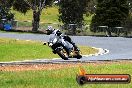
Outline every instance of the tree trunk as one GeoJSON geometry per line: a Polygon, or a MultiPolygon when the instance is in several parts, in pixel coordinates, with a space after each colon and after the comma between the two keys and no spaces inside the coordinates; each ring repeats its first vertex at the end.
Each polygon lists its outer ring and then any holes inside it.
{"type": "Polygon", "coordinates": [[[73,26],[72,31],[73,29],[73,35],[76,35],[76,26],[73,26]]]}
{"type": "Polygon", "coordinates": [[[33,27],[32,30],[33,32],[37,32],[39,27],[40,17],[40,11],[33,11],[33,15],[32,26],[33,27]]]}

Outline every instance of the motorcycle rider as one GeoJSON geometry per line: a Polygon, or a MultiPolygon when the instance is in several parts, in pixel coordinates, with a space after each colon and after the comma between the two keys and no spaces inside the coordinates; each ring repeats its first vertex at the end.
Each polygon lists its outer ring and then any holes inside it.
{"type": "Polygon", "coordinates": [[[54,34],[56,36],[62,36],[64,39],[65,40],[72,44],[74,48],[75,51],[79,51],[79,49],[78,48],[68,35],[63,35],[61,31],[59,29],[55,29],[51,26],[48,26],[46,30],[47,34],[47,35],[54,34]]]}

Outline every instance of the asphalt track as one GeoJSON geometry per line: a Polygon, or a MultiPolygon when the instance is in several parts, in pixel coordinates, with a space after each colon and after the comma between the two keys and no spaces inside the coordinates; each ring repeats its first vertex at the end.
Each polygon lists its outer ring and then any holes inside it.
{"type": "MultiPolygon", "coordinates": [[[[48,60],[45,58],[42,59],[42,58],[35,60],[31,61],[22,61],[24,62],[31,63],[29,62],[34,63],[32,62],[37,63],[51,63],[49,62],[54,63],[71,62],[83,62],[98,61],[102,61],[103,59],[103,61],[107,60],[105,61],[112,60],[125,60],[123,59],[131,60],[132,58],[132,38],[115,37],[101,37],[85,36],[71,36],[72,39],[76,44],[89,46],[98,48],[102,48],[105,51],[107,50],[108,52],[102,52],[105,54],[90,56],[83,56],[81,60],[80,58],[79,60],[74,58],[70,58],[70,59],[66,61],[61,59],[61,58],[56,59],[48,60]]],[[[49,36],[48,35],[40,34],[23,34],[19,33],[21,34],[15,33],[0,33],[0,37],[7,38],[13,38],[17,39],[32,40],[42,41],[44,42],[48,41],[49,36]]]]}

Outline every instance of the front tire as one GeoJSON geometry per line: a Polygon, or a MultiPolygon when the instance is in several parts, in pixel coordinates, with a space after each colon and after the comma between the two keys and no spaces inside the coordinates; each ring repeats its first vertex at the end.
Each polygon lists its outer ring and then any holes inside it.
{"type": "Polygon", "coordinates": [[[62,59],[67,60],[68,60],[68,55],[65,49],[57,49],[57,53],[62,59]]]}
{"type": "Polygon", "coordinates": [[[80,59],[82,58],[82,55],[79,55],[75,58],[80,59]]]}
{"type": "Polygon", "coordinates": [[[81,56],[80,51],[74,51],[75,53],[75,58],[80,59],[82,58],[82,54],[81,56]]]}

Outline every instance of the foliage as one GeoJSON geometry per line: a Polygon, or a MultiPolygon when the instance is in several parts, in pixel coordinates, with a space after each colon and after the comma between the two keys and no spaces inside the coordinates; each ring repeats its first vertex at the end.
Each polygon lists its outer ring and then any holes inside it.
{"type": "Polygon", "coordinates": [[[71,29],[73,35],[76,35],[76,31],[77,27],[81,27],[84,23],[84,20],[83,15],[85,12],[85,8],[87,4],[87,1],[90,1],[88,0],[61,0],[59,4],[59,13],[60,13],[59,17],[59,21],[62,21],[64,24],[63,28],[66,29],[71,29]]]}
{"type": "Polygon", "coordinates": [[[10,0],[4,1],[6,0],[1,0],[0,3],[0,22],[2,18],[3,19],[10,20],[14,18],[14,15],[10,12],[10,8],[11,8],[13,2],[10,0]]]}
{"type": "Polygon", "coordinates": [[[97,4],[97,0],[89,0],[89,3],[88,1],[85,9],[86,13],[87,17],[88,16],[95,13],[96,6],[97,4]]]}
{"type": "Polygon", "coordinates": [[[23,13],[25,14],[27,11],[28,10],[30,10],[30,6],[23,0],[16,0],[13,5],[13,9],[23,13]]]}
{"type": "Polygon", "coordinates": [[[5,8],[11,8],[12,5],[14,1],[10,0],[0,0],[0,5],[4,7],[5,8]]]}
{"type": "Polygon", "coordinates": [[[59,20],[63,22],[65,24],[82,24],[83,22],[83,15],[85,11],[84,12],[86,5],[86,1],[89,1],[87,0],[61,0],[59,6],[60,6],[59,9],[60,17],[59,15],[59,20]]]}
{"type": "Polygon", "coordinates": [[[129,11],[132,15],[132,0],[127,0],[128,2],[129,7],[129,11]]]}
{"type": "MultiPolygon", "coordinates": [[[[129,10],[128,5],[126,0],[98,0],[98,2],[95,14],[92,19],[92,22],[90,26],[91,26],[90,30],[94,32],[99,31],[104,31],[102,30],[98,30],[98,28],[96,27],[101,26],[116,27],[122,26],[127,18],[129,13],[129,10]]],[[[112,31],[115,32],[115,30],[112,31]]]]}
{"type": "Polygon", "coordinates": [[[29,10],[31,9],[36,10],[42,9],[46,6],[42,7],[42,5],[44,1],[45,1],[45,5],[51,6],[53,1],[53,0],[14,0],[13,9],[14,9],[23,13],[25,13],[29,10]]]}
{"type": "Polygon", "coordinates": [[[124,25],[126,29],[125,32],[126,37],[130,32],[131,34],[132,28],[132,16],[130,14],[127,18],[127,20],[126,20],[124,25]]]}

